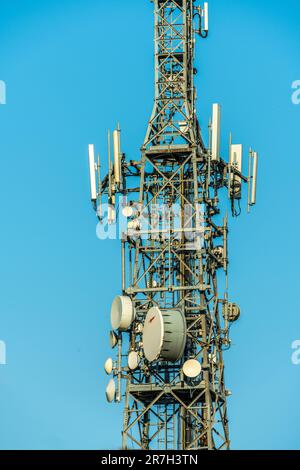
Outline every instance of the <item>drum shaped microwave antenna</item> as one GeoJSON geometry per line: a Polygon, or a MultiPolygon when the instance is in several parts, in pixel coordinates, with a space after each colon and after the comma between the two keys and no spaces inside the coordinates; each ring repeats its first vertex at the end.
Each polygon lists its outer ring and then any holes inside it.
{"type": "Polygon", "coordinates": [[[145,357],[150,362],[161,360],[164,361],[177,362],[183,355],[186,343],[186,321],[183,313],[179,310],[173,310],[161,311],[158,307],[154,307],[149,310],[145,320],[143,335],[143,344],[145,357]]]}
{"type": "Polygon", "coordinates": [[[114,300],[112,304],[111,311],[111,323],[113,330],[127,331],[133,322],[135,318],[135,312],[132,301],[131,301],[130,297],[124,296],[117,296],[114,300]]]}

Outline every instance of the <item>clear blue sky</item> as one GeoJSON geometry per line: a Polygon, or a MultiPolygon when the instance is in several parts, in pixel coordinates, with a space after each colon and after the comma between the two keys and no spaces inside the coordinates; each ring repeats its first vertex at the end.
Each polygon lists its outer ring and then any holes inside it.
{"type": "MultiPolygon", "coordinates": [[[[0,189],[1,193],[0,338],[7,343],[7,366],[0,366],[0,449],[113,449],[120,445],[122,406],[108,406],[103,398],[107,380],[102,369],[104,361],[110,353],[108,341],[110,303],[120,290],[120,242],[99,242],[95,236],[96,220],[90,205],[86,144],[93,142],[106,154],[106,130],[118,121],[122,123],[124,148],[130,158],[138,158],[153,100],[153,29],[152,4],[147,0],[114,1],[94,0],[0,0],[0,79],[7,83],[7,106],[0,106],[0,189]]],[[[259,204],[252,214],[231,222],[231,298],[242,306],[241,322],[233,327],[233,348],[226,356],[227,385],[234,392],[229,404],[232,445],[234,449],[299,449],[300,421],[299,394],[300,368],[291,364],[291,342],[300,338],[299,261],[298,232],[300,228],[298,192],[300,163],[300,107],[291,104],[291,83],[300,78],[300,5],[298,1],[210,0],[210,38],[198,45],[198,108],[201,124],[205,129],[213,101],[223,105],[223,155],[227,154],[228,133],[232,129],[235,141],[254,146],[261,153],[259,204]]]]}

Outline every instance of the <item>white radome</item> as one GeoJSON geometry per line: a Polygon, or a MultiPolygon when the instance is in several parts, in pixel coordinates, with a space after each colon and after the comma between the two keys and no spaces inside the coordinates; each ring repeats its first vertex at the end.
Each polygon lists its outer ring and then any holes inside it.
{"type": "Polygon", "coordinates": [[[127,218],[129,218],[133,216],[134,212],[134,211],[133,207],[129,206],[125,206],[122,211],[123,216],[127,218]]]}
{"type": "Polygon", "coordinates": [[[133,322],[135,318],[135,312],[132,301],[129,297],[125,296],[117,296],[114,300],[112,304],[111,311],[111,323],[113,330],[127,331],[133,322]]]}
{"type": "Polygon", "coordinates": [[[112,379],[111,379],[108,384],[106,390],[106,397],[108,402],[111,403],[114,401],[116,393],[116,385],[114,380],[112,379]]]}
{"type": "Polygon", "coordinates": [[[146,318],[144,326],[143,335],[143,343],[145,356],[148,361],[152,362],[159,359],[161,352],[163,344],[164,334],[164,326],[163,317],[158,307],[154,307],[149,310],[146,318]]]}
{"type": "Polygon", "coordinates": [[[140,361],[140,359],[138,353],[135,351],[131,351],[128,356],[128,365],[129,369],[133,371],[137,369],[139,365],[140,361]]]}
{"type": "Polygon", "coordinates": [[[202,367],[199,361],[195,360],[190,360],[186,361],[183,367],[183,371],[184,375],[188,378],[196,378],[201,374],[202,368],[202,367]]]}
{"type": "Polygon", "coordinates": [[[145,320],[143,334],[143,346],[145,357],[150,363],[159,360],[177,362],[182,356],[184,352],[186,341],[186,322],[184,316],[180,310],[173,310],[161,311],[158,307],[154,307],[149,310],[145,320]]]}
{"type": "Polygon", "coordinates": [[[107,375],[110,375],[112,373],[113,369],[113,362],[112,358],[110,358],[105,362],[104,369],[107,375]]]}
{"type": "Polygon", "coordinates": [[[111,331],[109,335],[109,340],[111,348],[114,349],[116,346],[118,342],[118,340],[117,336],[114,331],[111,331]]]}

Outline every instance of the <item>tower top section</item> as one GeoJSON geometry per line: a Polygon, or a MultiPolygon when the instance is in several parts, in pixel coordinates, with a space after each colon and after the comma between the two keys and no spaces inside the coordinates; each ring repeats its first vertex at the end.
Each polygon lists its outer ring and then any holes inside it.
{"type": "Polygon", "coordinates": [[[208,2],[202,7],[195,5],[195,0],[151,0],[154,4],[155,26],[155,99],[153,112],[150,120],[144,145],[145,149],[155,146],[203,146],[195,109],[196,94],[194,84],[194,77],[196,70],[194,66],[195,40],[196,33],[204,38],[208,36],[208,2]]]}

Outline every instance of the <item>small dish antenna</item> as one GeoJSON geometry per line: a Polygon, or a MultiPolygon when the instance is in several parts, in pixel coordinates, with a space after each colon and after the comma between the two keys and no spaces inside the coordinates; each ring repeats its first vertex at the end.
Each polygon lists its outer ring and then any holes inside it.
{"type": "Polygon", "coordinates": [[[113,362],[112,358],[110,358],[105,362],[104,369],[107,375],[110,375],[112,373],[113,369],[113,362]]]}
{"type": "Polygon", "coordinates": [[[106,390],[106,398],[108,402],[108,403],[112,403],[115,399],[116,393],[116,385],[114,380],[112,379],[111,379],[108,384],[106,390]]]}
{"type": "Polygon", "coordinates": [[[223,315],[224,319],[232,323],[236,322],[240,318],[241,312],[240,308],[237,304],[233,303],[228,303],[228,302],[223,305],[223,315]]]}
{"type": "Polygon", "coordinates": [[[201,374],[202,368],[202,367],[199,361],[195,360],[189,360],[187,361],[186,361],[183,367],[183,371],[184,375],[188,378],[193,379],[197,378],[201,374]]]}
{"type": "Polygon", "coordinates": [[[113,330],[127,331],[133,322],[135,318],[135,312],[132,301],[131,301],[130,297],[124,296],[117,296],[114,300],[112,304],[111,311],[111,323],[113,330]]]}
{"type": "Polygon", "coordinates": [[[137,369],[139,366],[140,362],[140,358],[137,352],[135,351],[131,351],[128,356],[128,365],[129,369],[133,371],[137,369]]]}
{"type": "Polygon", "coordinates": [[[111,348],[114,349],[116,346],[118,342],[118,339],[116,333],[113,331],[111,331],[109,335],[109,340],[111,348]]]}
{"type": "Polygon", "coordinates": [[[134,208],[130,206],[125,206],[122,211],[123,216],[127,218],[133,217],[134,213],[134,208]]]}

